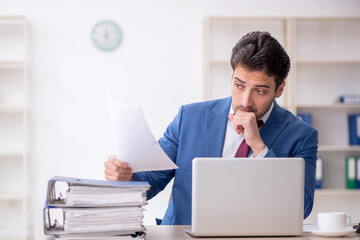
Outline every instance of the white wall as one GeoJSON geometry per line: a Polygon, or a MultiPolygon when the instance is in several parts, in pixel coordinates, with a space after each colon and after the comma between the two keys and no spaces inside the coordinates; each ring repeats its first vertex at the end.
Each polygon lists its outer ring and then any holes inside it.
{"type": "MultiPolygon", "coordinates": [[[[347,16],[360,16],[360,1],[354,0],[278,0],[274,1],[260,0],[80,0],[73,1],[69,0],[56,1],[42,0],[27,1],[23,0],[0,0],[0,15],[26,15],[29,22],[29,100],[30,104],[29,193],[32,197],[29,204],[31,222],[33,222],[37,232],[41,232],[41,214],[46,192],[47,179],[55,175],[59,175],[103,179],[103,163],[113,151],[106,101],[106,95],[110,94],[122,103],[142,106],[146,118],[155,136],[160,137],[168,124],[172,120],[181,104],[201,100],[202,62],[202,20],[208,16],[288,16],[292,17],[347,16]],[[124,38],[119,48],[112,52],[106,53],[95,49],[91,42],[90,33],[94,25],[102,19],[111,19],[118,23],[123,30],[124,38]]],[[[154,217],[162,217],[168,201],[169,188],[167,192],[150,201],[145,218],[145,224],[153,224],[154,217]]]]}

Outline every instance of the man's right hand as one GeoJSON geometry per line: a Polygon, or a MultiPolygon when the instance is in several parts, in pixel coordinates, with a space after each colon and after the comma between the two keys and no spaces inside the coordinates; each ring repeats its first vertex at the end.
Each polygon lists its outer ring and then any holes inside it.
{"type": "Polygon", "coordinates": [[[105,179],[113,181],[131,181],[133,177],[133,173],[131,168],[129,168],[127,163],[120,160],[114,155],[110,156],[109,156],[108,160],[104,163],[105,167],[105,179]]]}

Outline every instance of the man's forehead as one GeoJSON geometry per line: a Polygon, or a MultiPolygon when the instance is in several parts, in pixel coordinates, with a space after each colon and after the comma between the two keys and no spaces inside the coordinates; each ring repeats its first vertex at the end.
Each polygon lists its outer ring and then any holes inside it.
{"type": "Polygon", "coordinates": [[[267,75],[264,71],[258,70],[251,70],[247,67],[240,64],[234,69],[233,75],[234,79],[241,81],[246,84],[253,85],[257,85],[261,84],[262,85],[264,84],[275,87],[276,83],[275,81],[275,77],[267,75]]]}
{"type": "Polygon", "coordinates": [[[234,80],[236,80],[247,85],[266,85],[270,87],[273,86],[275,86],[275,81],[274,77],[270,77],[266,75],[264,76],[259,76],[255,74],[249,75],[240,75],[234,74],[234,80]]]}

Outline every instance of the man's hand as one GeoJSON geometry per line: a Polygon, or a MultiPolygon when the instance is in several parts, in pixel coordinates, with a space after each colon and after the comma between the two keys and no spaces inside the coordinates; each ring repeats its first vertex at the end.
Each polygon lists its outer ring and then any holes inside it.
{"type": "Polygon", "coordinates": [[[254,155],[256,156],[264,150],[266,146],[265,145],[261,138],[257,124],[255,113],[251,112],[237,111],[235,115],[230,113],[229,118],[232,122],[235,130],[238,134],[242,134],[242,135],[246,141],[246,143],[250,146],[253,151],[254,155]]]}
{"type": "Polygon", "coordinates": [[[107,180],[118,181],[131,181],[133,177],[133,173],[131,168],[129,168],[127,163],[120,160],[114,155],[110,156],[109,156],[108,160],[104,163],[105,167],[105,177],[107,180]]]}

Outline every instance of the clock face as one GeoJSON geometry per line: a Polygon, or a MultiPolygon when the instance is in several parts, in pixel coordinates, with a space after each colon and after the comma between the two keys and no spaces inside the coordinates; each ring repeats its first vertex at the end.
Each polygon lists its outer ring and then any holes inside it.
{"type": "Polygon", "coordinates": [[[122,34],[120,28],[115,22],[106,20],[107,21],[102,21],[96,24],[92,31],[92,40],[95,46],[99,49],[105,51],[110,51],[115,49],[120,43],[122,39],[122,34]]]}

